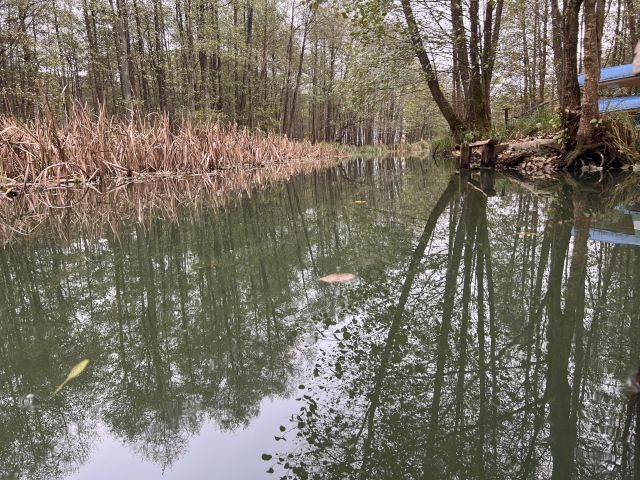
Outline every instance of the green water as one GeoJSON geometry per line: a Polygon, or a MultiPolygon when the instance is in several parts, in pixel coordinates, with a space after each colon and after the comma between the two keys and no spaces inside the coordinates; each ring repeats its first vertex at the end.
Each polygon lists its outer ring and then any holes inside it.
{"type": "Polygon", "coordinates": [[[510,179],[452,175],[446,167],[415,161],[358,162],[263,189],[214,209],[204,201],[196,208],[177,205],[170,213],[81,226],[71,221],[45,222],[30,237],[17,237],[0,250],[0,479],[251,479],[268,478],[377,479],[460,478],[637,478],[640,472],[640,402],[624,391],[625,383],[640,361],[640,236],[634,232],[634,204],[640,193],[633,179],[597,178],[584,182],[569,178],[533,188],[510,179]],[[48,397],[73,366],[84,357],[92,363],[56,396],[48,397]],[[355,282],[326,285],[317,279],[333,272],[357,274],[355,282]],[[25,408],[23,398],[31,392],[44,400],[40,406],[25,408]]]}

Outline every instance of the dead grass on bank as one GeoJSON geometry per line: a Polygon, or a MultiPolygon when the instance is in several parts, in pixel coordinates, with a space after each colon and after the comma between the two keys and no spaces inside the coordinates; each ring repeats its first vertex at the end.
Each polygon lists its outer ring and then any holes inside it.
{"type": "Polygon", "coordinates": [[[302,159],[309,163],[320,162],[325,158],[338,155],[338,149],[332,146],[293,141],[281,136],[217,123],[196,124],[187,119],[173,126],[166,115],[138,117],[126,122],[110,118],[102,111],[96,116],[77,106],[63,124],[57,124],[50,115],[23,124],[13,117],[0,116],[0,183],[6,187],[17,186],[24,188],[30,186],[47,187],[83,183],[92,183],[109,178],[133,177],[152,173],[201,174],[224,170],[247,170],[279,165],[302,159]]]}

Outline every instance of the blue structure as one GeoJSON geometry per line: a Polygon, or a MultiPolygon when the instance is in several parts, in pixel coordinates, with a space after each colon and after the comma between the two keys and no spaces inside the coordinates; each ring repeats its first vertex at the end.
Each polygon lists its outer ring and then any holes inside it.
{"type": "MultiPolygon", "coordinates": [[[[640,76],[633,73],[633,64],[622,65],[602,68],[600,74],[599,87],[605,87],[612,89],[626,87],[640,87],[640,76]]],[[[640,113],[640,96],[628,96],[624,97],[602,98],[599,101],[599,111],[603,113],[618,112],[624,112],[632,114],[640,113]]],[[[580,87],[584,87],[585,77],[584,73],[578,76],[578,82],[580,87]]]]}
{"type": "MultiPolygon", "coordinates": [[[[598,242],[614,244],[633,245],[640,246],[640,237],[634,235],[615,232],[609,230],[594,228],[589,228],[589,237],[590,239],[598,242]]],[[[571,234],[575,234],[574,230],[571,234]]]]}
{"type": "MultiPolygon", "coordinates": [[[[602,87],[606,86],[610,88],[614,88],[634,86],[640,86],[640,75],[634,75],[632,63],[631,64],[607,67],[601,69],[599,84],[602,87]]],[[[578,82],[580,87],[584,86],[585,77],[583,73],[578,76],[578,82]]]]}
{"type": "MultiPolygon", "coordinates": [[[[589,238],[594,241],[599,242],[613,244],[631,245],[640,246],[640,205],[636,204],[629,207],[619,206],[614,209],[623,213],[626,218],[631,217],[634,233],[632,234],[629,229],[615,224],[608,227],[603,226],[597,227],[591,227],[589,230],[589,238]]],[[[575,228],[572,228],[572,235],[575,235],[575,228]]]]}
{"type": "Polygon", "coordinates": [[[599,101],[599,111],[604,113],[615,112],[620,112],[635,113],[640,112],[640,95],[635,96],[618,97],[608,98],[601,98],[599,101]]]}

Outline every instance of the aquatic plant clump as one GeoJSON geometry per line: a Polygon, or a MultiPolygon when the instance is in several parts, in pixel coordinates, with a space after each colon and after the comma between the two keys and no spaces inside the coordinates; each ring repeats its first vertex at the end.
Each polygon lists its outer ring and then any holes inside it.
{"type": "Polygon", "coordinates": [[[301,141],[293,141],[282,136],[215,122],[195,123],[190,120],[171,122],[167,115],[134,116],[128,122],[108,117],[103,110],[96,116],[77,106],[63,123],[58,124],[51,115],[24,123],[12,117],[0,116],[0,174],[5,184],[38,185],[58,185],[71,182],[76,183],[94,182],[108,177],[128,177],[152,173],[180,173],[199,174],[231,169],[244,170],[273,166],[300,159],[310,162],[337,155],[337,149],[332,146],[301,141]]]}

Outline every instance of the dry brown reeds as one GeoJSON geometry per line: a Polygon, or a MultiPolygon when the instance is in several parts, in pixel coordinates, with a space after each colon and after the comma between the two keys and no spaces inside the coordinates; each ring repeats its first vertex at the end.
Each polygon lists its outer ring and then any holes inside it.
{"type": "Polygon", "coordinates": [[[126,122],[108,117],[103,110],[97,116],[77,106],[64,122],[56,123],[50,115],[24,123],[10,117],[0,116],[0,184],[43,187],[73,183],[89,183],[108,178],[130,177],[154,173],[201,174],[230,169],[245,170],[281,165],[302,158],[307,162],[315,162],[338,153],[334,147],[289,140],[285,137],[214,122],[197,124],[187,119],[172,125],[167,115],[137,116],[126,122]]]}

